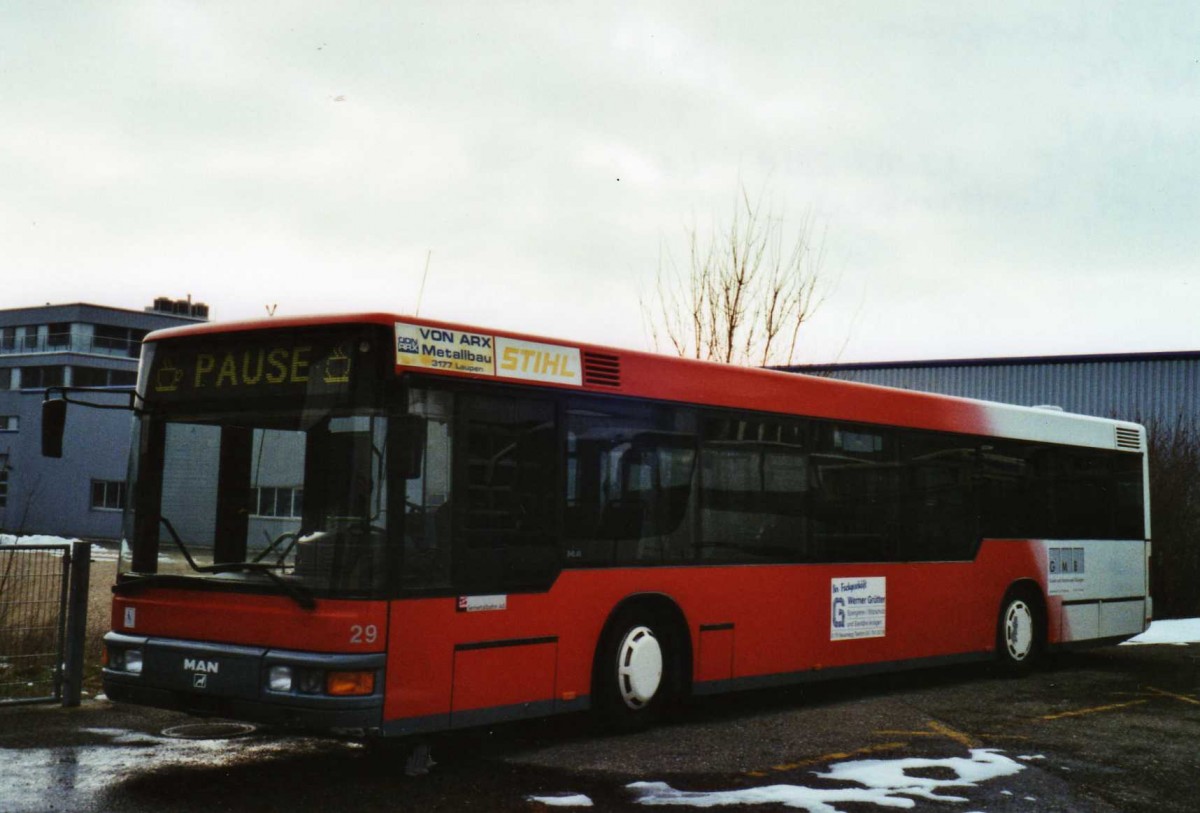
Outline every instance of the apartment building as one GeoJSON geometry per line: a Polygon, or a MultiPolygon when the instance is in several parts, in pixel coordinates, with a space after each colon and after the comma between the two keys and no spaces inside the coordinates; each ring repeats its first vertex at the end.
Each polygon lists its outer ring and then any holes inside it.
{"type": "Polygon", "coordinates": [[[153,330],[208,320],[208,307],[201,303],[162,297],[141,311],[81,303],[0,309],[0,531],[6,533],[43,534],[94,539],[120,538],[132,415],[128,409],[70,409],[62,458],[42,458],[40,411],[47,387],[87,387],[86,400],[126,406],[136,381],[141,340],[153,330]]]}

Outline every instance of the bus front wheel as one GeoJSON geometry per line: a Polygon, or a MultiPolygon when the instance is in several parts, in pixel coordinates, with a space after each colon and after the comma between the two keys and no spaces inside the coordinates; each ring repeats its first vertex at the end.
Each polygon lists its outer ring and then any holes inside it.
{"type": "Polygon", "coordinates": [[[1013,588],[1002,601],[997,627],[997,656],[1002,669],[1011,673],[1020,673],[1032,669],[1042,654],[1044,643],[1044,624],[1040,603],[1029,588],[1013,588]]]}
{"type": "Polygon", "coordinates": [[[641,727],[658,719],[677,693],[679,648],[674,627],[660,613],[634,607],[619,612],[609,623],[598,651],[593,681],[594,710],[600,723],[623,728],[641,727]]]}

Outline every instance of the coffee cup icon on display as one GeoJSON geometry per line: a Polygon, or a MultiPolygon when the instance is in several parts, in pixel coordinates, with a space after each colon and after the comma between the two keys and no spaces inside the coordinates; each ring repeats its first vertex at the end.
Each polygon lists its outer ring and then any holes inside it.
{"type": "Polygon", "coordinates": [[[183,370],[175,366],[174,362],[170,359],[166,359],[158,370],[155,379],[155,392],[173,392],[177,390],[183,376],[183,370]]]}
{"type": "Polygon", "coordinates": [[[331,354],[326,361],[323,381],[327,384],[349,383],[352,361],[340,345],[331,354]]]}

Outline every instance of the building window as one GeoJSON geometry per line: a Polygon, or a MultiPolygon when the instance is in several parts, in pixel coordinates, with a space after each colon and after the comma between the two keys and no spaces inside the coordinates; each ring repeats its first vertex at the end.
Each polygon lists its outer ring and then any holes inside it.
{"type": "Polygon", "coordinates": [[[256,506],[253,515],[261,517],[299,519],[302,515],[302,509],[303,487],[257,487],[252,489],[253,493],[252,505],[256,506]]]}
{"type": "Polygon", "coordinates": [[[8,353],[15,352],[17,348],[17,327],[6,327],[0,328],[0,352],[4,352],[8,353]]]}
{"type": "Polygon", "coordinates": [[[97,368],[81,366],[74,366],[72,369],[72,385],[79,387],[104,387],[108,386],[108,371],[102,368],[97,368]]]}
{"type": "Polygon", "coordinates": [[[8,475],[9,471],[7,455],[0,455],[0,508],[7,508],[8,484],[8,475]]]}
{"type": "Polygon", "coordinates": [[[64,383],[64,366],[32,366],[21,368],[21,389],[42,389],[50,387],[61,387],[64,383]]]}
{"type": "Polygon", "coordinates": [[[71,323],[52,323],[48,326],[47,341],[47,349],[69,349],[71,344],[71,323]]]}
{"type": "Polygon", "coordinates": [[[0,432],[15,432],[19,430],[19,416],[8,416],[0,415],[0,432]]]}
{"type": "Polygon", "coordinates": [[[99,351],[109,351],[117,355],[124,355],[135,358],[139,355],[141,342],[147,334],[147,330],[100,325],[95,325],[93,329],[93,349],[99,351]]]}
{"type": "Polygon", "coordinates": [[[136,384],[136,372],[131,370],[112,370],[103,368],[75,365],[72,369],[72,385],[79,387],[113,387],[126,386],[131,387],[136,384]]]}
{"type": "Polygon", "coordinates": [[[95,510],[122,510],[125,503],[125,483],[121,481],[111,481],[93,480],[91,484],[91,508],[95,510]]]}
{"type": "Polygon", "coordinates": [[[12,387],[12,368],[0,368],[0,390],[10,390],[12,387]]]}

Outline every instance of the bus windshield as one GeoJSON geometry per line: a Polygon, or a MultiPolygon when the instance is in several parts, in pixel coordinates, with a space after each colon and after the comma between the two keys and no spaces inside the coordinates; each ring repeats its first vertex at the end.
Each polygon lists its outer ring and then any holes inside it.
{"type": "Polygon", "coordinates": [[[385,453],[386,418],[366,413],[331,413],[315,418],[297,413],[200,415],[177,419],[143,418],[140,435],[161,438],[161,453],[142,457],[133,480],[133,492],[140,496],[134,514],[131,550],[122,552],[121,573],[164,574],[267,585],[281,578],[314,593],[360,595],[382,590],[386,577],[387,500],[385,453]]]}
{"type": "Polygon", "coordinates": [[[303,333],[244,338],[221,344],[205,339],[148,347],[142,362],[146,409],[139,415],[130,474],[131,502],[119,567],[122,584],[133,584],[141,577],[199,580],[219,588],[284,592],[308,605],[314,595],[366,597],[382,595],[387,583],[388,515],[387,448],[388,422],[368,384],[380,344],[369,337],[303,333]]]}

